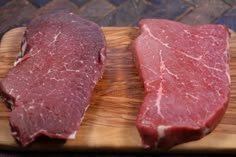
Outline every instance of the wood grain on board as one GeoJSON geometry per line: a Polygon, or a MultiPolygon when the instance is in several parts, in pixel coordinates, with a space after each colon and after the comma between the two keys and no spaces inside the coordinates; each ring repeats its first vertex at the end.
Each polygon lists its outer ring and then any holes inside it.
{"type": "MultiPolygon", "coordinates": [[[[132,41],[136,38],[139,33],[138,29],[134,27],[103,27],[108,46],[106,69],[103,78],[97,85],[92,98],[90,106],[86,114],[75,140],[66,140],[68,141],[49,139],[44,137],[40,138],[24,149],[59,150],[103,149],[116,150],[143,150],[140,137],[135,126],[135,122],[136,116],[143,99],[143,84],[139,77],[138,72],[133,62],[132,54],[129,48],[132,41]]],[[[225,115],[221,122],[213,132],[200,140],[185,143],[174,147],[169,151],[229,151],[236,150],[236,64],[236,34],[231,32],[230,48],[231,56],[230,68],[232,82],[230,103],[225,115]]],[[[16,56],[19,52],[22,35],[25,29],[24,27],[19,27],[11,30],[3,36],[0,47],[0,79],[2,79],[12,66],[16,56]]],[[[15,140],[11,135],[8,119],[10,111],[3,102],[0,102],[0,148],[11,149],[23,149],[15,140]]]]}

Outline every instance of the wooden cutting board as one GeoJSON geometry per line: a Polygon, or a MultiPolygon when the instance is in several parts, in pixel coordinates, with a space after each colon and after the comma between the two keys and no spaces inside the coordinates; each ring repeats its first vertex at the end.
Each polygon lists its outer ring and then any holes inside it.
{"type": "MultiPolygon", "coordinates": [[[[27,148],[22,148],[11,135],[8,119],[10,111],[6,108],[3,102],[0,103],[0,148],[8,149],[27,150],[37,149],[42,150],[81,150],[88,149],[127,150],[143,150],[140,138],[135,126],[135,121],[137,113],[143,99],[143,85],[133,62],[132,55],[129,46],[139,33],[138,29],[133,27],[104,27],[103,30],[105,34],[108,46],[106,69],[103,78],[98,84],[94,92],[89,109],[86,113],[80,129],[78,132],[75,140],[69,140],[65,141],[49,139],[44,137],[37,140],[27,148]]],[[[212,133],[198,141],[194,141],[178,145],[170,150],[171,152],[186,151],[214,151],[236,151],[236,34],[232,32],[230,41],[231,59],[230,63],[232,83],[230,104],[222,121],[212,133]]],[[[13,29],[6,33],[2,38],[0,50],[0,78],[3,79],[6,73],[12,66],[16,56],[19,52],[22,33],[26,28],[22,27],[13,29]]]]}

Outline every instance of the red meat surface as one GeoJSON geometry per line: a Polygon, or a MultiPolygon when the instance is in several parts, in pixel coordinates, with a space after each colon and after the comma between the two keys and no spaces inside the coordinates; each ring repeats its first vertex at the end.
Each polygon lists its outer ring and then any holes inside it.
{"type": "Polygon", "coordinates": [[[45,135],[54,138],[62,138],[60,139],[74,138],[76,132],[79,128],[85,112],[88,107],[91,95],[94,88],[98,81],[102,76],[105,64],[106,52],[106,45],[104,36],[99,26],[94,23],[81,18],[77,15],[62,13],[56,13],[35,18],[28,26],[25,32],[21,50],[15,65],[8,73],[5,78],[0,82],[0,90],[2,94],[8,101],[12,103],[12,111],[10,115],[10,122],[12,133],[16,139],[20,141],[24,147],[31,142],[37,137],[41,135],[45,135]]]}
{"type": "Polygon", "coordinates": [[[193,140],[199,139],[209,133],[215,128],[222,118],[228,105],[230,94],[229,54],[229,33],[227,28],[222,25],[212,25],[190,26],[177,22],[161,19],[145,19],[140,21],[139,26],[141,29],[141,35],[133,42],[134,55],[141,77],[144,83],[145,91],[145,97],[137,118],[136,125],[143,141],[144,147],[156,147],[160,149],[168,149],[177,144],[193,140]]]}

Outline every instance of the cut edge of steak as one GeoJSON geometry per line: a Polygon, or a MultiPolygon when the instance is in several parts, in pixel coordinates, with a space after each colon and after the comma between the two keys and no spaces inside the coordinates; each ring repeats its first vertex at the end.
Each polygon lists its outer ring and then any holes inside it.
{"type": "MultiPolygon", "coordinates": [[[[141,34],[136,38],[132,45],[134,61],[139,71],[140,76],[144,82],[145,94],[144,100],[140,108],[136,121],[136,126],[138,130],[145,148],[169,149],[178,144],[200,139],[214,130],[221,120],[225,112],[229,102],[230,94],[230,85],[231,83],[229,71],[229,40],[230,34],[226,26],[218,25],[213,25],[189,26],[177,22],[161,19],[144,19],[139,22],[139,26],[141,30],[141,34]],[[214,96],[209,98],[199,95],[190,95],[192,83],[183,77],[190,78],[181,69],[189,70],[189,76],[192,69],[181,63],[180,57],[183,57],[182,61],[186,62],[187,66],[192,67],[195,63],[195,68],[205,68],[207,75],[211,75],[211,79],[215,76],[215,81],[221,83],[223,89],[218,91],[212,91],[214,96]],[[190,42],[185,40],[197,39],[202,44],[205,43],[198,39],[211,38],[210,35],[216,35],[213,40],[206,40],[213,43],[207,43],[211,53],[219,53],[223,59],[221,60],[219,56],[212,56],[212,62],[220,61],[218,62],[224,65],[217,67],[211,67],[206,64],[205,59],[208,61],[211,54],[204,55],[191,53],[186,47],[193,46],[193,52],[200,53],[205,45],[194,44],[195,41],[190,42]],[[199,109],[197,103],[191,108],[181,106],[180,102],[184,103],[185,100],[191,104],[190,99],[205,99],[200,101],[199,106],[203,106],[207,109],[212,109],[212,112],[199,109]],[[182,90],[181,81],[185,84],[186,89],[190,91],[186,97],[181,100],[181,92],[177,93],[182,90]],[[200,104],[216,98],[216,105],[211,103],[200,104]],[[210,48],[211,44],[216,44],[217,47],[215,52],[210,48]],[[209,30],[216,30],[217,33],[211,32],[209,30]],[[183,38],[184,30],[186,38],[183,38]],[[180,113],[184,114],[182,119],[180,113]],[[188,113],[190,119],[186,118],[188,113]],[[202,57],[206,57],[203,62],[202,57]],[[219,94],[219,98],[215,97],[219,94]],[[202,110],[204,112],[201,117],[202,110]],[[171,106],[169,109],[167,105],[171,106]]],[[[197,79],[202,83],[204,82],[196,75],[197,79]]],[[[199,74],[204,76],[204,72],[199,74]]]]}
{"type": "Polygon", "coordinates": [[[77,15],[59,12],[47,15],[40,16],[32,20],[28,26],[24,34],[21,46],[21,50],[15,61],[14,66],[7,74],[5,78],[0,83],[0,91],[3,98],[9,105],[12,110],[10,114],[10,124],[13,136],[24,146],[26,146],[39,136],[44,135],[51,138],[66,139],[75,139],[77,132],[84,117],[84,114],[88,108],[92,92],[98,81],[102,78],[105,67],[106,53],[106,44],[105,37],[99,25],[95,23],[82,18],[77,15]],[[23,79],[30,80],[29,82],[25,81],[22,82],[18,81],[23,79]],[[63,107],[57,108],[56,102],[63,107]],[[50,82],[55,85],[55,87],[51,87],[50,82]],[[59,86],[65,86],[65,91],[59,86]],[[43,88],[44,84],[49,87],[43,88]],[[48,125],[56,125],[53,131],[53,126],[48,125]],[[35,65],[41,63],[43,65],[35,65]],[[25,92],[29,89],[29,93],[25,92]],[[59,103],[56,101],[64,101],[59,103]],[[62,81],[61,84],[57,82],[62,81]],[[66,105],[68,101],[68,108],[66,105]],[[66,113],[67,111],[73,113],[66,113]],[[51,94],[53,96],[47,96],[51,94]],[[22,117],[22,120],[18,120],[22,117]],[[65,118],[65,113],[67,114],[65,118]]]}

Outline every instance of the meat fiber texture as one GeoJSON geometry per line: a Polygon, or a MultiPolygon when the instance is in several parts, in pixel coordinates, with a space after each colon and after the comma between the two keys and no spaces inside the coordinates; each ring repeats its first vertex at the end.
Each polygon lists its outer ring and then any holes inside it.
{"type": "Polygon", "coordinates": [[[101,79],[104,70],[106,54],[106,45],[103,33],[98,25],[94,23],[81,18],[77,15],[62,13],[55,13],[38,17],[32,20],[25,32],[21,50],[15,65],[1,82],[0,87],[1,93],[6,97],[7,101],[12,103],[13,110],[10,115],[10,123],[12,131],[12,135],[25,146],[32,142],[37,136],[44,135],[53,138],[65,139],[70,138],[75,138],[76,132],[79,128],[85,112],[89,104],[92,92],[99,79],[101,79]]]}
{"type": "Polygon", "coordinates": [[[145,93],[145,97],[138,114],[136,124],[145,148],[169,149],[178,144],[185,142],[199,139],[209,133],[215,128],[222,118],[228,105],[230,93],[229,54],[229,32],[226,26],[220,25],[210,25],[190,26],[177,22],[161,19],[145,19],[140,21],[139,26],[141,29],[141,35],[133,42],[134,55],[141,77],[144,83],[145,93]]]}

